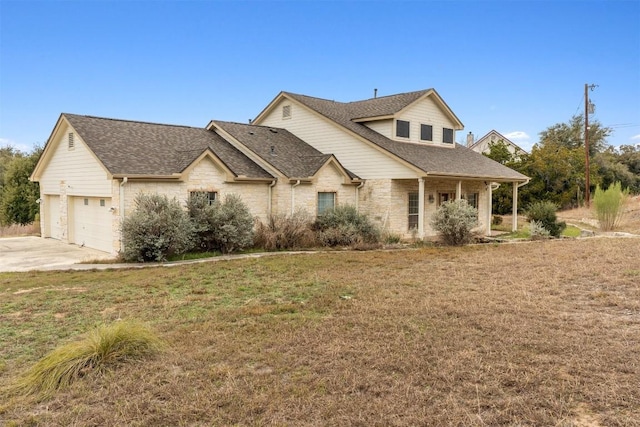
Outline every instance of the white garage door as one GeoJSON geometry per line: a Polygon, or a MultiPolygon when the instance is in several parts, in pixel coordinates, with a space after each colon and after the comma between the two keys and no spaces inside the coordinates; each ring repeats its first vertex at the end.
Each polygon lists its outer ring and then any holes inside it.
{"type": "Polygon", "coordinates": [[[56,239],[61,239],[62,235],[62,229],[60,225],[60,197],[56,195],[48,195],[45,199],[45,237],[50,237],[56,239]]]}
{"type": "Polygon", "coordinates": [[[108,252],[112,252],[112,222],[113,216],[110,210],[111,204],[111,198],[92,198],[74,197],[72,205],[73,206],[72,225],[73,229],[71,235],[72,243],[108,252]]]}

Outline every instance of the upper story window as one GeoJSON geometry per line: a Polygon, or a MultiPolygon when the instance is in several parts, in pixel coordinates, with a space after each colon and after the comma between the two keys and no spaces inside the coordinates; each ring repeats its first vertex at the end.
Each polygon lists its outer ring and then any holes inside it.
{"type": "Polygon", "coordinates": [[[72,133],[68,133],[68,149],[73,149],[74,147],[75,142],[74,139],[74,134],[72,133]]]}
{"type": "Polygon", "coordinates": [[[397,137],[408,138],[410,137],[410,122],[401,120],[396,120],[396,135],[397,137]]]}
{"type": "Polygon", "coordinates": [[[421,124],[421,134],[420,139],[423,141],[432,141],[433,139],[433,126],[431,125],[421,124]]]}
{"type": "Polygon", "coordinates": [[[453,129],[447,128],[443,128],[443,143],[448,143],[453,144],[454,141],[453,132],[454,134],[453,129]]]}
{"type": "Polygon", "coordinates": [[[282,117],[283,119],[287,119],[291,118],[291,105],[284,105],[282,108],[282,117]]]}

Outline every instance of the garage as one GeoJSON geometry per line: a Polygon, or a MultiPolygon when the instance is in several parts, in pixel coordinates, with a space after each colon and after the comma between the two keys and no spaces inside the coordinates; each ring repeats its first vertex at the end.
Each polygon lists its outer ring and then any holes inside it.
{"type": "Polygon", "coordinates": [[[113,246],[112,221],[111,198],[79,197],[72,197],[71,202],[72,212],[70,224],[70,242],[75,244],[108,252],[112,252],[113,246]]]}
{"type": "Polygon", "coordinates": [[[44,202],[45,204],[45,237],[50,237],[58,240],[62,238],[62,230],[60,222],[60,197],[57,195],[47,195],[44,202]]]}

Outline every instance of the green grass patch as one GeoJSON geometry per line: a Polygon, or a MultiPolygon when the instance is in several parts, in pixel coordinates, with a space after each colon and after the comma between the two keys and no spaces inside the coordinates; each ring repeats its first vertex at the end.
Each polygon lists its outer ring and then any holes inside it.
{"type": "Polygon", "coordinates": [[[568,225],[562,233],[561,236],[568,237],[577,238],[575,237],[580,237],[581,233],[581,230],[577,227],[569,225],[568,225]]]}

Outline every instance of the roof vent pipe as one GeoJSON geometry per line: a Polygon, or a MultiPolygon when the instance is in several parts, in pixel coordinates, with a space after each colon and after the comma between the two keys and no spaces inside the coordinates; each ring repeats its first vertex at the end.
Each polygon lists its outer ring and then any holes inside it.
{"type": "Polygon", "coordinates": [[[378,89],[376,88],[374,88],[374,98],[377,98],[377,93],[378,89]]]}
{"type": "Polygon", "coordinates": [[[271,145],[270,148],[270,153],[273,157],[274,156],[276,155],[275,150],[275,146],[271,145]]]}
{"type": "Polygon", "coordinates": [[[252,124],[252,119],[248,119],[248,123],[251,124],[252,124]]]}

